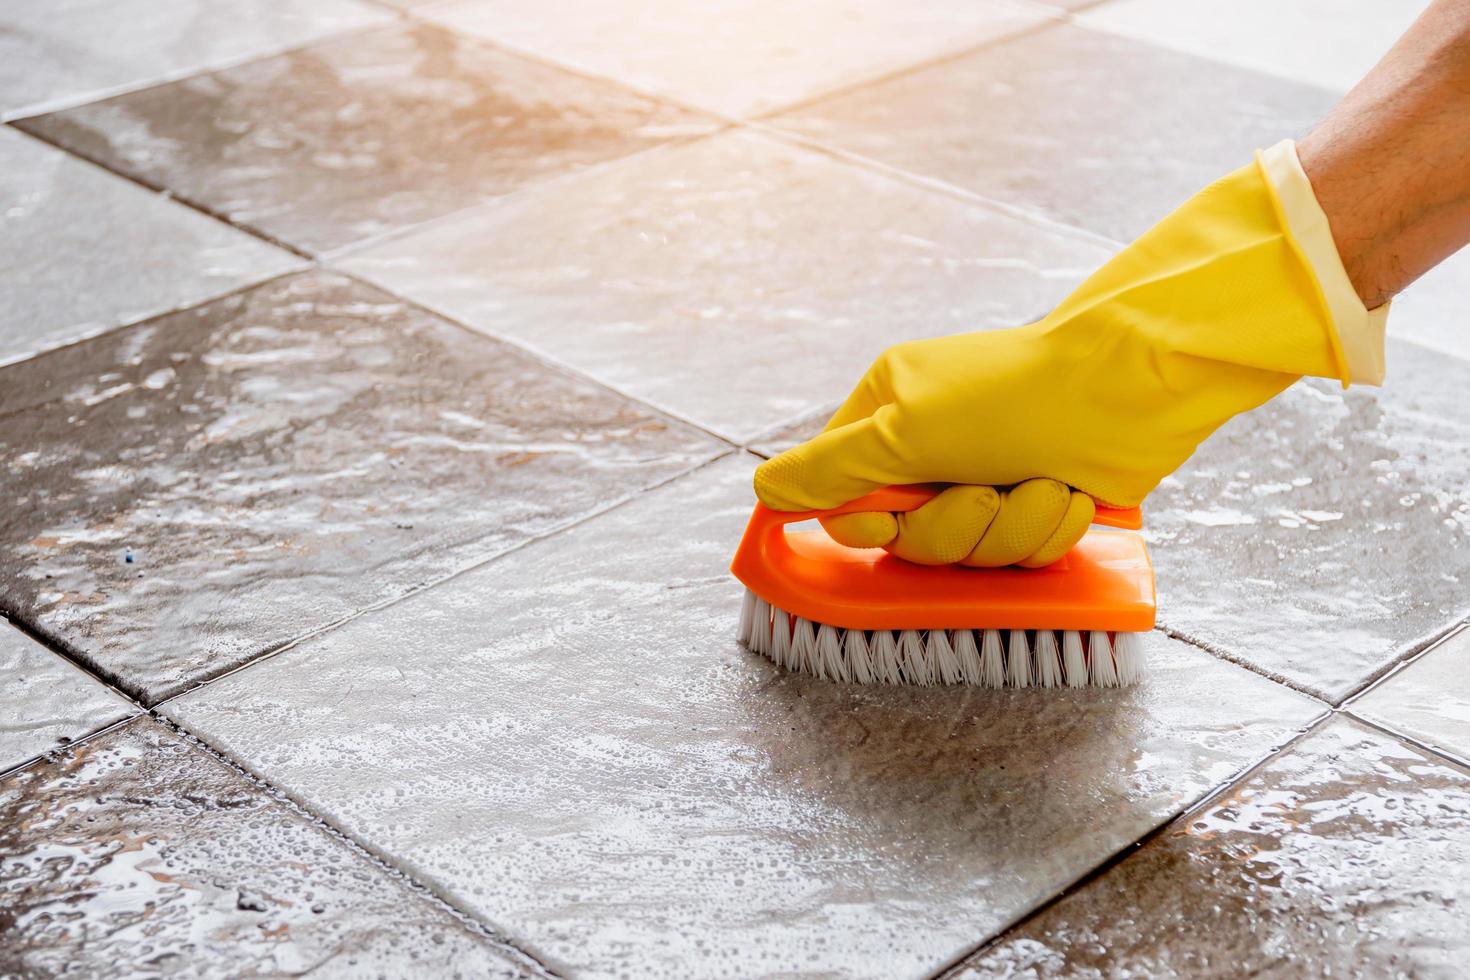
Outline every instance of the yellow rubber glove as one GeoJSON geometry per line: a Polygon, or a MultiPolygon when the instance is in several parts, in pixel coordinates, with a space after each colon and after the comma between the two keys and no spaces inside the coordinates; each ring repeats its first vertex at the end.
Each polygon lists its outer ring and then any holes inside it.
{"type": "Polygon", "coordinates": [[[901,557],[928,563],[1045,564],[1066,551],[1085,531],[1092,507],[1076,502],[1082,494],[1116,506],[1135,506],[1226,420],[1271,398],[1304,374],[1380,384],[1383,372],[1383,331],[1387,308],[1365,311],[1347,279],[1324,216],[1289,141],[1206,188],[1104,265],[1044,319],[1028,326],[898,344],[881,355],[819,436],[762,464],[755,473],[755,492],[766,505],[783,510],[828,509],[885,485],[931,482],[961,483],[910,514],[855,514],[823,522],[836,539],[854,546],[885,546],[901,557]]]}

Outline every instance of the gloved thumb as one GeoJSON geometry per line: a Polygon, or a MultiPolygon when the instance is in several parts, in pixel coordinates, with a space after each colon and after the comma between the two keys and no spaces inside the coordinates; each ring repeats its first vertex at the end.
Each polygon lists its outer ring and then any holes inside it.
{"type": "Polygon", "coordinates": [[[755,492],[762,503],[775,510],[790,511],[817,510],[835,507],[890,484],[919,482],[902,472],[902,460],[893,450],[888,428],[889,406],[884,406],[872,415],[822,433],[810,440],[767,461],[757,468],[754,479],[755,492]]]}

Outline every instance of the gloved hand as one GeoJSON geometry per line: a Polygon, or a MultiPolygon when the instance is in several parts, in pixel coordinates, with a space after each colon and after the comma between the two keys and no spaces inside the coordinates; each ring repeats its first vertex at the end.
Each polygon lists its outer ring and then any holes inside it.
{"type": "Polygon", "coordinates": [[[765,505],[782,510],[823,509],[847,502],[884,485],[930,482],[961,483],[910,514],[855,514],[824,521],[829,533],[851,547],[884,546],[899,556],[929,563],[1046,564],[1080,539],[1092,514],[1080,495],[1117,506],[1135,506],[1212,432],[1234,415],[1263,403],[1304,374],[1381,384],[1386,306],[1367,312],[1351,286],[1319,206],[1289,140],[1206,188],[1104,265],[1044,319],[1028,326],[898,344],[881,355],[819,436],[762,464],[755,473],[755,491],[765,505]]]}

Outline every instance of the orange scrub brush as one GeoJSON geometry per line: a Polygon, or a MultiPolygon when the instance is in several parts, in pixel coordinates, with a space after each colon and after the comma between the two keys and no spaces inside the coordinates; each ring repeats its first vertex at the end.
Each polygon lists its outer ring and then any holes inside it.
{"type": "MultiPolygon", "coordinates": [[[[1136,683],[1146,672],[1140,633],[1153,629],[1155,618],[1154,574],[1141,536],[1123,531],[1091,529],[1073,549],[1052,565],[1039,569],[917,565],[878,549],[852,549],[836,543],[823,530],[791,531],[785,525],[858,511],[911,511],[933,497],[935,490],[913,486],[886,488],[832,510],[782,513],[757,504],[732,564],[732,573],[747,586],[739,628],[739,642],[786,668],[848,683],[974,684],[989,687],[1118,687],[1136,683]]],[[[1139,511],[1098,507],[1093,523],[1135,530],[1142,526],[1139,511]]]]}

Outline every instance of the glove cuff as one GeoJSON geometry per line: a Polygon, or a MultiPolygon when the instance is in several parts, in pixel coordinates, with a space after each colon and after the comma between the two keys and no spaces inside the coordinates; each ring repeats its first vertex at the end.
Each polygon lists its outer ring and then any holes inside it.
{"type": "Polygon", "coordinates": [[[1330,317],[1330,338],[1345,388],[1349,382],[1381,386],[1385,373],[1384,337],[1389,307],[1388,302],[1370,311],[1364,307],[1349,278],[1335,244],[1327,216],[1319,204],[1291,140],[1285,140],[1257,154],[1256,160],[1274,196],[1283,228],[1314,277],[1330,317]]]}

